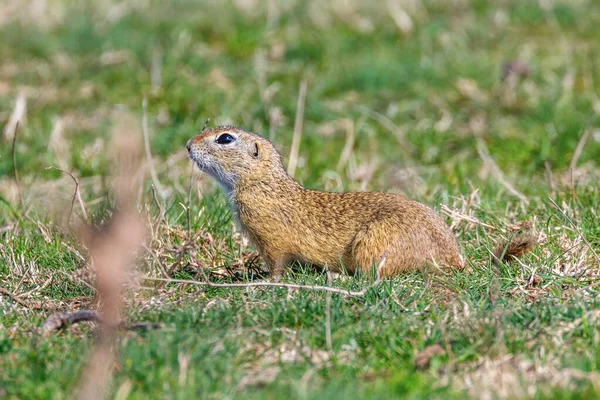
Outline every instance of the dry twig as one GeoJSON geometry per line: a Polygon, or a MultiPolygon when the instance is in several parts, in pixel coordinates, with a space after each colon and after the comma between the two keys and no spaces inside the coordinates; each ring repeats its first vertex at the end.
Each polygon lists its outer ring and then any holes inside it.
{"type": "Polygon", "coordinates": [[[75,188],[67,221],[70,223],[75,201],[77,197],[85,221],[87,221],[88,217],[81,195],[79,188],[79,183],[73,174],[63,169],[52,166],[45,168],[48,169],[53,169],[64,173],[70,176],[73,180],[75,184],[75,188]]]}
{"type": "Polygon", "coordinates": [[[91,321],[99,323],[103,320],[98,312],[87,310],[80,310],[72,313],[56,313],[47,318],[42,324],[40,329],[43,336],[47,336],[54,332],[76,323],[84,321],[91,321]]]}
{"type": "Polygon", "coordinates": [[[480,221],[480,220],[475,217],[462,213],[456,209],[452,209],[445,205],[446,204],[441,204],[440,210],[445,214],[450,217],[453,221],[465,221],[471,224],[478,225],[482,226],[489,229],[496,230],[497,228],[493,226],[480,221]]]}
{"type": "Polygon", "coordinates": [[[13,301],[26,308],[29,308],[29,305],[19,297],[13,293],[6,289],[2,287],[0,287],[0,294],[3,294],[7,296],[13,300],[13,301]]]}
{"type": "MultiPolygon", "coordinates": [[[[88,310],[78,310],[78,311],[66,313],[57,313],[53,314],[44,321],[41,326],[41,332],[43,336],[47,336],[57,331],[67,328],[67,327],[80,322],[89,321],[101,324],[106,323],[99,312],[88,310]]],[[[123,322],[118,322],[118,328],[122,330],[143,330],[158,329],[162,327],[161,323],[146,322],[127,324],[123,322]]]]}
{"type": "Polygon", "coordinates": [[[320,291],[335,293],[351,297],[363,297],[369,290],[377,285],[381,282],[381,270],[384,265],[387,258],[387,251],[381,258],[377,267],[377,276],[375,281],[370,285],[358,291],[354,291],[343,289],[324,286],[311,285],[291,284],[272,282],[233,283],[227,284],[210,282],[209,280],[203,281],[179,279],[163,278],[143,276],[139,279],[150,281],[158,281],[170,283],[178,283],[223,288],[238,288],[261,287],[278,287],[292,289],[296,289],[320,291]]]}

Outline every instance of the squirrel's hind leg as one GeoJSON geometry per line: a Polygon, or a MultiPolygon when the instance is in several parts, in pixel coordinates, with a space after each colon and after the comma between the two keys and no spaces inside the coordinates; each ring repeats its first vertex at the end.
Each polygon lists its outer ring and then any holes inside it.
{"type": "Polygon", "coordinates": [[[379,272],[381,277],[388,277],[396,275],[399,273],[415,269],[426,259],[425,255],[420,253],[427,249],[417,249],[415,241],[419,239],[407,232],[399,230],[395,225],[393,220],[379,220],[366,226],[358,232],[353,241],[352,250],[353,261],[362,274],[371,274],[378,265],[382,256],[386,254],[386,259],[379,272]]]}

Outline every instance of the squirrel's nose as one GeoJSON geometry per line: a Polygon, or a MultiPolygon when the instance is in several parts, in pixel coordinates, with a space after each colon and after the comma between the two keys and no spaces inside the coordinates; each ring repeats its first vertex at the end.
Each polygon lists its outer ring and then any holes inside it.
{"type": "Polygon", "coordinates": [[[191,148],[192,143],[192,139],[191,139],[186,143],[186,147],[188,151],[189,152],[191,148]]]}

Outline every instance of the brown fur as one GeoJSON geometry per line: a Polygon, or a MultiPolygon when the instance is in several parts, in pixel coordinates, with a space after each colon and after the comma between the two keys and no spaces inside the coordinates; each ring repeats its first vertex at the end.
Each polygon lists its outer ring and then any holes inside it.
{"type": "Polygon", "coordinates": [[[205,131],[191,139],[187,145],[191,159],[204,171],[217,180],[227,193],[236,219],[242,231],[258,249],[268,266],[274,279],[281,277],[286,263],[296,260],[340,271],[344,269],[349,273],[368,272],[386,251],[387,259],[381,271],[381,276],[391,276],[434,263],[442,267],[463,268],[463,259],[454,236],[442,219],[427,206],[400,195],[371,192],[333,193],[304,189],[285,172],[280,154],[267,139],[234,127],[224,126],[205,131]],[[216,144],[216,139],[225,132],[236,138],[232,144],[216,144]]]}

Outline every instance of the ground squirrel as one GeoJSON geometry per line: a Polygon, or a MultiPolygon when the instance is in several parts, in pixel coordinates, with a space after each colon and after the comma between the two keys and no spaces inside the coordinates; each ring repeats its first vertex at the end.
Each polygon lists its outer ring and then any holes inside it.
{"type": "Polygon", "coordinates": [[[387,254],[386,261],[380,272],[383,277],[417,269],[429,264],[462,269],[463,260],[455,237],[443,220],[429,207],[401,195],[371,192],[332,193],[306,189],[290,177],[284,169],[281,156],[272,143],[261,136],[230,126],[220,126],[203,132],[189,140],[186,146],[190,157],[200,169],[211,176],[223,187],[232,206],[233,214],[243,233],[256,246],[269,268],[272,279],[280,279],[286,264],[293,261],[306,262],[338,272],[344,270],[351,274],[370,271],[383,254],[387,254]]]}

